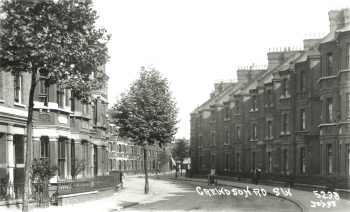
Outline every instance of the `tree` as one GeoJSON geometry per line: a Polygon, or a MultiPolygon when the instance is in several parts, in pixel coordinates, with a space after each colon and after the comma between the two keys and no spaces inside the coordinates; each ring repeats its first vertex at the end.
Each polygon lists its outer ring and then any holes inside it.
{"type": "Polygon", "coordinates": [[[163,172],[163,173],[165,172],[164,167],[165,164],[169,161],[170,157],[170,156],[167,152],[164,146],[163,149],[159,154],[158,156],[158,160],[161,166],[162,166],[163,172]]]}
{"type": "Polygon", "coordinates": [[[66,89],[70,89],[73,93],[75,98],[87,102],[90,100],[90,91],[100,89],[105,86],[108,76],[99,68],[109,60],[107,44],[110,37],[105,29],[95,29],[95,22],[98,17],[97,12],[93,10],[91,0],[28,0],[24,1],[8,0],[2,0],[0,7],[0,14],[1,18],[0,23],[0,71],[10,72],[15,76],[19,76],[25,73],[31,73],[31,80],[29,96],[27,127],[27,141],[25,169],[25,180],[23,200],[23,211],[28,211],[31,154],[32,133],[33,123],[33,99],[35,88],[39,80],[38,74],[46,77],[46,86],[57,84],[66,89]]]}
{"type": "Polygon", "coordinates": [[[130,139],[139,145],[144,145],[145,180],[145,193],[148,194],[149,190],[148,185],[147,162],[147,145],[161,145],[170,142],[173,138],[177,131],[176,124],[178,123],[177,118],[178,110],[176,106],[176,102],[171,93],[169,84],[166,78],[163,77],[160,72],[151,66],[147,69],[142,66],[140,73],[140,78],[136,80],[130,85],[130,89],[121,94],[113,108],[114,112],[111,116],[116,120],[116,124],[119,128],[119,136],[130,139]]]}
{"type": "MultiPolygon", "coordinates": [[[[180,161],[182,167],[184,159],[188,157],[189,157],[189,148],[185,138],[181,139],[177,139],[179,140],[176,142],[175,141],[175,145],[173,149],[172,154],[175,157],[173,158],[177,161],[180,161]]],[[[182,168],[181,170],[181,177],[182,175],[182,168]]]]}
{"type": "Polygon", "coordinates": [[[76,179],[77,175],[81,172],[85,170],[85,167],[87,163],[85,159],[83,159],[79,161],[79,160],[75,158],[76,159],[72,160],[71,169],[71,175],[73,179],[76,179]]]}

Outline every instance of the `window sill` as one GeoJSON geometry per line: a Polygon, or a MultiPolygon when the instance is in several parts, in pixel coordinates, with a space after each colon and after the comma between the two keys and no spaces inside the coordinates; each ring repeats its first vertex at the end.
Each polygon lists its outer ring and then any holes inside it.
{"type": "Polygon", "coordinates": [[[0,103],[4,103],[4,100],[0,100],[0,103]]]}
{"type": "Polygon", "coordinates": [[[14,103],[15,106],[19,107],[26,108],[26,105],[18,103],[14,103]]]}
{"type": "Polygon", "coordinates": [[[284,96],[286,95],[282,95],[280,98],[280,100],[289,99],[291,98],[291,95],[289,93],[288,95],[284,96]]]}
{"type": "Polygon", "coordinates": [[[324,76],[326,77],[321,77],[318,81],[319,84],[322,80],[330,79],[337,78],[337,76],[324,76]]]}
{"type": "Polygon", "coordinates": [[[338,124],[336,123],[323,123],[325,124],[321,124],[317,127],[321,128],[319,127],[330,126],[335,126],[338,124]]]}

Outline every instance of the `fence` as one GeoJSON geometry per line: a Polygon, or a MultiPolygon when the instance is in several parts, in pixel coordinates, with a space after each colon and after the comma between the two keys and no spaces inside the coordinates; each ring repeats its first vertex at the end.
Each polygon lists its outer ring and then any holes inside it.
{"type": "Polygon", "coordinates": [[[52,194],[52,204],[58,205],[58,200],[61,196],[75,194],[102,190],[100,189],[113,188],[116,192],[121,181],[122,179],[121,177],[122,173],[117,172],[115,173],[111,173],[111,175],[103,176],[96,176],[93,178],[89,178],[67,179],[59,179],[56,186],[55,193],[52,194]]]}
{"type": "MultiPolygon", "coordinates": [[[[0,202],[10,203],[11,202],[21,202],[23,197],[24,185],[23,181],[22,183],[0,183],[0,202]]],[[[45,182],[40,182],[42,183],[32,183],[31,186],[29,194],[29,201],[35,204],[34,205],[34,206],[39,207],[48,207],[50,203],[49,191],[48,186],[49,188],[49,184],[45,182]]]]}
{"type": "MultiPolygon", "coordinates": [[[[101,190],[102,189],[113,188],[115,192],[122,181],[122,173],[117,172],[107,176],[96,176],[93,178],[65,179],[59,179],[56,184],[51,185],[47,182],[37,183],[32,183],[31,185],[29,198],[30,202],[34,203],[34,207],[49,207],[50,204],[57,205],[59,197],[65,195],[82,193],[101,190]]],[[[4,183],[0,182],[0,202],[7,203],[16,201],[17,202],[21,202],[23,197],[24,183],[4,183]]]]}
{"type": "Polygon", "coordinates": [[[17,184],[11,183],[0,183],[0,201],[8,201],[22,199],[23,193],[23,183],[15,183],[17,184]]]}

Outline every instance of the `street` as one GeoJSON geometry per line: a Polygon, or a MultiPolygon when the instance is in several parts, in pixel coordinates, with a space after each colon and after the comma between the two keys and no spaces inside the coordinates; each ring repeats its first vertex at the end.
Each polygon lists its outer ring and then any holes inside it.
{"type": "MultiPolygon", "coordinates": [[[[171,176],[161,175],[159,178],[151,177],[152,181],[151,185],[151,191],[155,192],[155,197],[138,205],[137,205],[123,209],[126,211],[186,211],[190,210],[203,211],[283,211],[301,211],[299,207],[294,203],[284,199],[268,195],[260,197],[251,192],[253,194],[246,197],[244,195],[212,195],[210,196],[206,194],[201,195],[196,191],[196,187],[200,187],[202,189],[215,189],[220,190],[223,186],[209,186],[205,183],[184,181],[177,181],[170,179],[171,176]]],[[[234,189],[231,187],[224,187],[224,189],[230,190],[234,189]]]]}

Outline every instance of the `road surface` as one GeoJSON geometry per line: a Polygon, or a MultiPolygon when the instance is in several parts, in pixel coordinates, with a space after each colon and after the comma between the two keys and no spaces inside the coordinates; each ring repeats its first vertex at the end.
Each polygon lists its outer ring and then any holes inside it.
{"type": "Polygon", "coordinates": [[[209,186],[205,183],[197,182],[174,180],[166,176],[160,176],[159,179],[152,177],[152,184],[150,184],[150,190],[155,193],[155,197],[150,200],[131,207],[125,208],[124,211],[246,211],[282,211],[289,212],[301,211],[301,209],[294,203],[290,201],[274,196],[260,194],[260,196],[252,191],[248,192],[243,189],[231,190],[236,188],[225,186],[209,186]],[[221,193],[225,190],[226,188],[226,194],[221,193]],[[242,190],[240,195],[238,190],[242,190]],[[233,195],[235,191],[238,195],[233,195]],[[203,190],[205,189],[214,189],[212,190],[203,190]]]}

